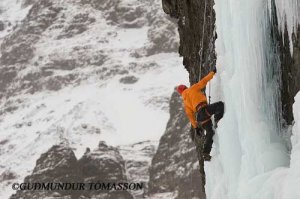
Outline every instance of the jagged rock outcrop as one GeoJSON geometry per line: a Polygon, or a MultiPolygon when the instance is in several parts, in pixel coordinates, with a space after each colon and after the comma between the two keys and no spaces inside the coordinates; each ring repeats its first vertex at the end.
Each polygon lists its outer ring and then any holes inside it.
{"type": "Polygon", "coordinates": [[[155,194],[160,193],[175,192],[176,198],[205,198],[204,185],[203,181],[204,179],[204,173],[199,173],[199,164],[198,162],[196,148],[189,134],[190,125],[188,119],[186,118],[182,103],[181,97],[177,93],[173,93],[170,103],[170,116],[165,133],[161,138],[156,154],[153,158],[150,170],[149,192],[148,193],[151,197],[155,198],[155,194]]]}
{"type": "MultiPolygon", "coordinates": [[[[86,152],[83,156],[78,162],[80,166],[82,173],[84,183],[99,182],[111,182],[113,183],[126,182],[127,180],[125,169],[125,162],[120,153],[118,149],[114,147],[106,145],[106,143],[101,140],[97,148],[91,152],[86,152]]],[[[99,190],[89,190],[85,192],[89,197],[94,198],[108,198],[133,199],[133,196],[129,192],[125,191],[112,191],[114,192],[109,191],[99,192],[99,190]]]]}
{"type": "MultiPolygon", "coordinates": [[[[41,157],[37,160],[36,165],[31,175],[26,177],[24,180],[24,183],[34,183],[38,182],[41,183],[46,182],[44,183],[51,182],[77,182],[81,180],[80,170],[74,152],[70,148],[59,145],[54,146],[45,153],[41,155],[41,157]]],[[[15,194],[10,197],[12,199],[23,198],[27,199],[31,198],[34,199],[50,197],[58,197],[70,196],[75,193],[70,193],[63,191],[59,191],[55,192],[51,191],[27,191],[19,191],[15,194]]]]}
{"type": "MultiPolygon", "coordinates": [[[[117,148],[107,146],[104,142],[100,142],[98,148],[92,151],[87,151],[80,160],[77,160],[72,149],[63,145],[56,145],[52,147],[37,160],[33,173],[24,179],[24,183],[68,183],[113,182],[125,182],[127,181],[125,173],[124,162],[117,148]]],[[[84,189],[86,190],[55,190],[57,191],[50,190],[36,191],[20,190],[10,197],[10,199],[17,199],[21,198],[26,199],[37,199],[50,197],[61,198],[79,198],[83,199],[88,198],[97,198],[110,199],[114,198],[127,199],[133,199],[133,196],[127,191],[114,191],[90,190],[84,189]]]]}
{"type": "Polygon", "coordinates": [[[94,182],[100,179],[103,180],[107,179],[115,181],[115,180],[119,180],[123,181],[126,180],[125,169],[125,163],[117,148],[112,147],[105,144],[105,142],[101,141],[98,146],[99,147],[91,152],[85,153],[81,159],[80,157],[79,163],[83,173],[84,173],[85,182],[94,182]]]}

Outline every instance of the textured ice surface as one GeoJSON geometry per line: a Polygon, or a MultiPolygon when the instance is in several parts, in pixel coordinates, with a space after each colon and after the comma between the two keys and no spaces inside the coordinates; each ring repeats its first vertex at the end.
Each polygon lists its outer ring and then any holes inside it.
{"type": "MultiPolygon", "coordinates": [[[[279,25],[281,29],[282,32],[285,30],[285,24],[289,33],[290,42],[291,46],[290,47],[292,52],[293,47],[292,38],[292,34],[297,31],[297,25],[299,24],[300,18],[300,1],[298,0],[275,0],[276,4],[278,21],[279,21],[279,25]]],[[[268,0],[270,1],[272,0],[268,0]]]]}
{"type": "MultiPolygon", "coordinates": [[[[267,1],[255,0],[250,1],[216,0],[216,22],[218,38],[216,42],[218,77],[212,84],[215,93],[221,92],[215,100],[225,100],[226,113],[221,121],[214,140],[215,141],[212,161],[206,164],[207,183],[206,187],[208,199],[260,199],[299,198],[298,194],[292,187],[299,187],[299,177],[297,182],[296,171],[288,184],[283,182],[293,173],[294,157],[297,146],[293,143],[292,160],[289,165],[289,155],[280,135],[280,130],[277,125],[279,120],[276,114],[279,110],[277,98],[278,92],[279,79],[276,75],[277,67],[276,63],[272,61],[268,31],[268,10],[270,6],[267,1]]],[[[284,15],[286,15],[288,29],[290,34],[299,15],[296,9],[300,5],[295,1],[283,1],[277,0],[279,15],[279,24],[284,24],[284,15]]]]}

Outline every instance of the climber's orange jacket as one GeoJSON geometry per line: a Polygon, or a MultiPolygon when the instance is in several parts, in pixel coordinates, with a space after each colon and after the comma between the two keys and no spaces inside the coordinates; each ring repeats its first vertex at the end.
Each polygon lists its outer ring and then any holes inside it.
{"type": "Polygon", "coordinates": [[[209,74],[202,79],[197,83],[186,89],[182,92],[182,96],[183,98],[185,111],[193,127],[196,128],[197,126],[197,122],[195,117],[195,113],[197,112],[196,108],[200,102],[201,103],[206,102],[207,104],[207,99],[205,95],[201,91],[206,85],[213,77],[215,73],[214,72],[210,72],[209,74]]]}

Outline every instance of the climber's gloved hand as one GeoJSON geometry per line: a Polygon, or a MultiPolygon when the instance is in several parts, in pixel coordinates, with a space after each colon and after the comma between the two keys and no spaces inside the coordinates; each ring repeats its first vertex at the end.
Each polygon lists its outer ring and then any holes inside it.
{"type": "Polygon", "coordinates": [[[217,73],[217,69],[216,66],[213,66],[212,71],[215,73],[217,73]]]}

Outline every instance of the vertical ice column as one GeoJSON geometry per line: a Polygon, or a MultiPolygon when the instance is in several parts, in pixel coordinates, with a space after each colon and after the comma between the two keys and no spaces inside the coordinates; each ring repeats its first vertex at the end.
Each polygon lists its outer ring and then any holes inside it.
{"type": "Polygon", "coordinates": [[[215,144],[215,149],[213,161],[206,164],[207,183],[206,188],[208,199],[237,199],[256,198],[273,199],[273,194],[268,194],[272,186],[264,190],[265,183],[277,168],[288,165],[289,161],[286,149],[279,135],[279,94],[280,72],[275,53],[272,49],[272,42],[270,36],[268,1],[258,0],[215,0],[216,22],[218,38],[216,42],[217,64],[219,70],[222,99],[225,103],[226,111],[214,138],[215,144]]]}

